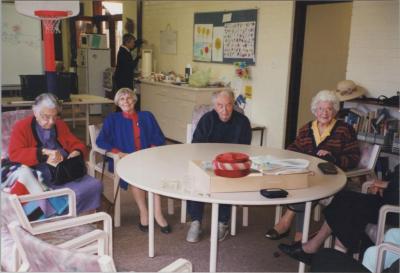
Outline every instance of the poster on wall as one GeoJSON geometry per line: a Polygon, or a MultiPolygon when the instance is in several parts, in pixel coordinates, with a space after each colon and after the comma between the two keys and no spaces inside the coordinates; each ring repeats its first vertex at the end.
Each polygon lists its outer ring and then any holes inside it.
{"type": "Polygon", "coordinates": [[[177,32],[172,30],[170,25],[168,24],[165,31],[160,31],[160,52],[164,54],[176,54],[177,52],[177,32]]]}
{"type": "Polygon", "coordinates": [[[248,65],[254,65],[256,60],[256,44],[257,22],[257,8],[250,10],[244,10],[213,12],[202,12],[194,14],[193,49],[193,60],[198,61],[222,63],[227,63],[244,62],[248,65]]]}
{"type": "Polygon", "coordinates": [[[194,60],[201,61],[211,61],[212,42],[213,26],[212,24],[196,24],[194,27],[195,34],[194,35],[194,49],[193,47],[194,53],[194,60]]]}
{"type": "Polygon", "coordinates": [[[254,45],[255,37],[255,30],[256,22],[227,23],[224,27],[224,58],[255,59],[254,45]]]}
{"type": "Polygon", "coordinates": [[[213,30],[213,38],[212,57],[212,61],[215,62],[222,62],[223,60],[223,54],[224,34],[224,27],[215,27],[213,30]]]}

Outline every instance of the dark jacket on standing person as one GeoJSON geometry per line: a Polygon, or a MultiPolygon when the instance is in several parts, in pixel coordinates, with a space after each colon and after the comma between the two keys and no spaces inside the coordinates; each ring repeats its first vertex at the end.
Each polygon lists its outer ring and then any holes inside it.
{"type": "Polygon", "coordinates": [[[114,75],[116,90],[125,87],[129,88],[133,90],[134,86],[134,71],[138,65],[139,57],[133,58],[130,51],[127,50],[127,48],[120,46],[117,57],[117,62],[116,69],[114,75]]]}

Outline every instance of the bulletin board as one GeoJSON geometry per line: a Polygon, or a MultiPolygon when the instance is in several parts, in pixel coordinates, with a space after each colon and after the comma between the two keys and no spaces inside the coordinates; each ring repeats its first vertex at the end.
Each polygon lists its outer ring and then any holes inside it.
{"type": "Polygon", "coordinates": [[[240,61],[245,62],[250,65],[255,65],[256,59],[256,44],[257,22],[257,9],[243,10],[216,12],[203,12],[194,14],[193,45],[193,61],[220,63],[232,63],[240,61]]]}

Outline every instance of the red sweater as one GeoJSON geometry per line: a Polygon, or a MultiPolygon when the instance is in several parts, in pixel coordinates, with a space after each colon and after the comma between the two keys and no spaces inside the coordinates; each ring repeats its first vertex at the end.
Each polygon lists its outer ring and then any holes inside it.
{"type": "MultiPolygon", "coordinates": [[[[36,119],[32,115],[17,122],[14,126],[10,137],[9,150],[9,157],[11,161],[16,162],[30,166],[34,166],[47,160],[47,156],[42,155],[42,144],[36,133],[35,127],[36,119]]],[[[87,151],[85,146],[77,137],[73,135],[64,121],[58,119],[55,124],[57,141],[61,146],[64,149],[69,153],[75,150],[80,151],[83,156],[86,157],[87,151]]]]}

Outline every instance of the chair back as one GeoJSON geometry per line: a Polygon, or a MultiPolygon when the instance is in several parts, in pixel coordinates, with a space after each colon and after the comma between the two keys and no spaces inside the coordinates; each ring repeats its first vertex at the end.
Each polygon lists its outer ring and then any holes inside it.
{"type": "Polygon", "coordinates": [[[368,143],[366,142],[360,142],[360,152],[361,154],[360,161],[357,168],[359,169],[363,169],[374,170],[379,154],[381,147],[380,145],[368,143]]]}
{"type": "Polygon", "coordinates": [[[14,222],[9,225],[9,229],[13,238],[15,241],[23,262],[21,269],[27,270],[35,272],[117,272],[113,261],[111,257],[103,258],[108,256],[97,256],[84,253],[77,251],[68,250],[48,243],[32,235],[20,226],[18,222],[14,222]]]}
{"type": "Polygon", "coordinates": [[[92,149],[96,150],[97,151],[102,152],[104,155],[106,151],[105,150],[98,147],[96,143],[96,140],[101,130],[102,126],[102,124],[97,124],[99,125],[89,125],[88,129],[89,131],[89,135],[92,149]]]}
{"type": "Polygon", "coordinates": [[[2,137],[1,135],[2,140],[1,157],[2,159],[8,157],[8,150],[9,142],[12,130],[16,122],[28,116],[33,114],[33,112],[30,108],[26,110],[19,110],[4,112],[2,114],[2,137]]]}

